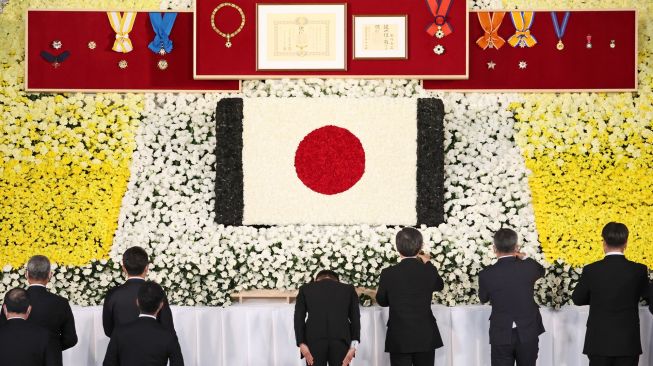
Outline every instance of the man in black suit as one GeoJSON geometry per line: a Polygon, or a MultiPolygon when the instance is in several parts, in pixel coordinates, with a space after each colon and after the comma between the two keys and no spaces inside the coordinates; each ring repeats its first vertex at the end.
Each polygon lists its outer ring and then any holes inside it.
{"type": "MultiPolygon", "coordinates": [[[[118,326],[130,323],[139,317],[140,311],[136,305],[136,301],[139,288],[145,281],[148,271],[149,259],[147,254],[143,248],[135,246],[128,249],[123,253],[123,261],[122,265],[123,271],[128,278],[126,282],[109,290],[105,298],[103,308],[103,326],[105,334],[109,337],[111,337],[113,330],[118,326]]],[[[157,321],[170,330],[174,331],[174,325],[171,311],[166,298],[164,304],[160,312],[158,312],[157,321]]]]}
{"type": "Polygon", "coordinates": [[[583,353],[587,355],[591,366],[637,366],[642,352],[639,321],[639,301],[646,293],[648,285],[647,266],[625,259],[624,252],[627,246],[628,228],[622,223],[610,222],[602,229],[604,259],[585,266],[572,296],[575,305],[590,305],[583,353]]]}
{"type": "Polygon", "coordinates": [[[382,270],[376,297],[377,303],[381,306],[385,307],[389,306],[389,315],[385,345],[385,351],[390,353],[391,366],[433,366],[435,357],[435,349],[440,348],[443,344],[436,321],[431,309],[433,293],[444,289],[444,283],[437,270],[430,261],[430,257],[420,252],[423,245],[423,239],[421,234],[417,229],[408,227],[399,231],[396,236],[396,247],[401,257],[401,262],[382,270]]]}
{"type": "Polygon", "coordinates": [[[157,316],[164,306],[165,294],[160,285],[151,281],[146,281],[140,285],[137,294],[137,305],[140,311],[139,317],[131,323],[117,327],[113,332],[106,353],[103,366],[166,366],[170,360],[170,366],[183,366],[184,362],[179,343],[175,332],[161,324],[157,320],[157,316]]]}
{"type": "Polygon", "coordinates": [[[651,283],[649,293],[649,309],[652,314],[653,314],[653,283],[651,283]]]}
{"type": "Polygon", "coordinates": [[[496,232],[493,239],[494,245],[494,251],[498,259],[496,263],[485,268],[479,274],[479,296],[482,303],[490,302],[492,307],[489,334],[491,349],[491,366],[514,366],[516,361],[517,366],[535,366],[538,357],[539,343],[539,335],[545,331],[543,325],[539,307],[534,300],[534,288],[536,281],[544,276],[545,270],[540,264],[520,253],[518,249],[518,236],[516,232],[510,229],[504,228],[496,232]]]}
{"type": "MultiPolygon", "coordinates": [[[[26,276],[29,286],[27,290],[30,300],[31,310],[28,322],[33,323],[46,329],[50,332],[50,336],[52,345],[57,351],[57,365],[62,366],[62,351],[73,347],[78,341],[73,313],[67,299],[49,292],[46,287],[52,276],[50,260],[46,257],[41,255],[35,255],[29,259],[26,268],[26,276]]],[[[3,313],[0,317],[0,325],[6,323],[6,318],[3,313]]]]}
{"type": "Polygon", "coordinates": [[[294,323],[296,341],[302,356],[306,359],[307,365],[324,366],[347,366],[355,355],[356,348],[360,340],[360,317],[359,300],[354,286],[340,283],[338,276],[334,271],[324,270],[317,274],[315,281],[300,287],[295,304],[294,323]]]}
{"type": "Polygon", "coordinates": [[[15,366],[58,366],[57,353],[60,353],[50,341],[51,337],[47,329],[27,321],[31,310],[29,296],[26,290],[19,288],[14,288],[6,293],[2,310],[7,320],[6,324],[0,327],[0,364],[15,366]]]}

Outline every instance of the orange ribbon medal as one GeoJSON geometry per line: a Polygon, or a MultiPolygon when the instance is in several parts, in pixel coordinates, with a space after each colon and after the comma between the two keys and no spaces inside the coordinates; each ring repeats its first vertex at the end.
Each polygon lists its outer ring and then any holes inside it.
{"type": "Polygon", "coordinates": [[[454,0],[426,0],[429,9],[434,18],[433,23],[428,25],[426,31],[430,36],[434,36],[437,38],[443,38],[453,32],[453,28],[447,20],[447,19],[451,4],[454,0]]]}
{"type": "Polygon", "coordinates": [[[477,45],[483,49],[492,48],[499,49],[504,45],[506,41],[498,35],[498,30],[502,22],[506,12],[494,12],[493,14],[489,12],[479,12],[478,15],[479,22],[485,34],[476,41],[477,45]]]}
{"type": "Polygon", "coordinates": [[[535,14],[534,12],[525,12],[513,11],[511,14],[511,18],[515,27],[516,33],[508,39],[508,43],[513,47],[533,47],[538,43],[535,37],[531,33],[530,29],[533,23],[535,14]]]}

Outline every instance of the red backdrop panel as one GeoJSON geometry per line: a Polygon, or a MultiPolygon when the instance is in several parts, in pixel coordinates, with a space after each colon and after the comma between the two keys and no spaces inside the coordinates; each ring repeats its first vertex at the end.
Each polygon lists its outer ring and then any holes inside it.
{"type": "MultiPolygon", "coordinates": [[[[475,11],[469,13],[470,29],[469,45],[470,51],[469,80],[452,80],[424,81],[424,88],[436,90],[468,90],[475,91],[518,90],[548,90],[552,91],[575,90],[636,90],[636,59],[637,27],[636,10],[624,10],[622,11],[572,11],[563,40],[565,47],[561,52],[556,49],[558,39],[554,30],[553,22],[549,11],[536,11],[531,33],[538,39],[538,44],[531,48],[513,48],[508,43],[498,50],[494,49],[482,50],[475,41],[484,34],[475,11]],[[592,49],[586,48],[587,34],[591,35],[592,49]],[[526,61],[527,69],[519,69],[519,61],[526,61]],[[494,70],[488,69],[487,62],[497,63],[494,70]],[[610,40],[615,40],[616,48],[610,48],[610,40]]],[[[508,12],[499,30],[499,35],[506,40],[516,32],[508,12]]],[[[562,23],[563,11],[557,12],[558,22],[562,23]]]]}
{"type": "MultiPolygon", "coordinates": [[[[347,3],[347,15],[345,19],[347,28],[347,71],[256,71],[256,8],[257,0],[240,0],[236,4],[241,7],[246,17],[246,23],[242,31],[232,39],[232,48],[225,48],[225,39],[213,31],[211,24],[211,12],[222,0],[196,0],[196,78],[232,78],[253,79],[265,77],[303,76],[366,77],[404,77],[411,76],[425,79],[448,78],[465,78],[467,73],[467,49],[466,45],[467,13],[467,5],[465,0],[453,0],[449,18],[450,22],[454,29],[453,33],[440,40],[426,34],[426,27],[433,22],[433,17],[429,11],[425,0],[377,0],[373,1],[357,0],[333,0],[319,1],[320,4],[336,3],[347,3]],[[408,15],[408,60],[353,60],[352,15],[380,15],[408,15]],[[437,43],[445,47],[446,53],[439,56],[432,51],[437,43]]],[[[218,13],[216,22],[222,31],[229,32],[238,28],[241,18],[238,12],[231,8],[223,8],[218,13]]],[[[263,3],[302,4],[310,1],[300,2],[296,0],[268,0],[263,3]]]]}
{"type": "Polygon", "coordinates": [[[216,91],[220,90],[237,91],[240,87],[240,81],[202,81],[193,79],[193,14],[189,12],[179,12],[170,37],[174,43],[172,52],[164,57],[155,54],[147,48],[154,35],[147,12],[138,12],[130,38],[135,49],[127,54],[118,53],[111,50],[115,36],[108,19],[107,13],[103,11],[52,11],[30,10],[27,17],[27,36],[26,45],[27,67],[26,89],[33,91],[66,91],[70,90],[89,91],[134,91],[143,90],[216,91]],[[64,51],[70,51],[70,56],[56,69],[40,55],[42,49],[56,55],[64,51]],[[157,64],[160,59],[167,59],[169,68],[163,71],[158,69],[157,64]],[[62,49],[54,50],[50,44],[55,40],[62,41],[62,49]],[[129,63],[127,69],[121,69],[117,66],[120,60],[125,60],[129,63]],[[89,41],[94,41],[98,46],[93,50],[88,48],[89,41]]]}

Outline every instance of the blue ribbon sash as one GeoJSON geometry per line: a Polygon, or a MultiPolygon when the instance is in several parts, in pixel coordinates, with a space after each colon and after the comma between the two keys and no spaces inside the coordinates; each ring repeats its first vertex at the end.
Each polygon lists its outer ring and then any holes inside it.
{"type": "Polygon", "coordinates": [[[169,37],[178,13],[168,12],[162,14],[158,12],[154,13],[149,13],[150,22],[155,33],[155,37],[147,47],[153,52],[161,54],[170,53],[173,48],[173,43],[169,37]]]}

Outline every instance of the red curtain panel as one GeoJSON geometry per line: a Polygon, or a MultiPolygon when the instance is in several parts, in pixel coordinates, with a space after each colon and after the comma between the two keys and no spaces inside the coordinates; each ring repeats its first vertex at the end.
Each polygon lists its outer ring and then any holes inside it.
{"type": "Polygon", "coordinates": [[[133,45],[133,50],[128,53],[119,53],[112,50],[115,34],[110,24],[106,11],[69,11],[29,10],[27,18],[26,58],[27,56],[26,87],[27,91],[237,91],[241,88],[239,80],[193,80],[193,12],[179,12],[170,35],[173,45],[172,52],[164,56],[153,53],[148,47],[155,35],[147,12],[138,12],[129,37],[133,45]],[[41,57],[42,50],[56,57],[67,51],[69,55],[56,69],[52,63],[41,57]],[[158,64],[159,60],[166,60],[168,68],[164,70],[159,69],[158,64]],[[61,49],[55,49],[51,46],[54,41],[61,41],[61,49]],[[123,60],[127,62],[127,67],[121,70],[119,63],[123,60]],[[89,42],[95,42],[95,49],[89,48],[89,42]]]}

